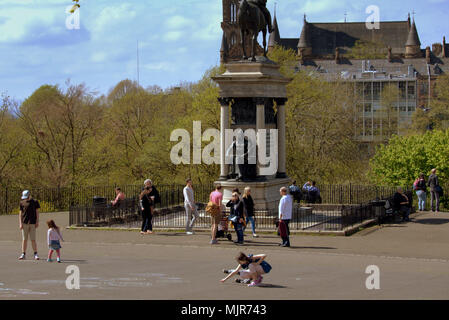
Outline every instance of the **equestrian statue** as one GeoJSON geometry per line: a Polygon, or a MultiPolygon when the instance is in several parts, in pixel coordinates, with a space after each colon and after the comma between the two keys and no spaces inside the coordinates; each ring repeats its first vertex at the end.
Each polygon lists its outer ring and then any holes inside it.
{"type": "Polygon", "coordinates": [[[251,61],[256,62],[255,49],[257,42],[258,35],[261,31],[263,34],[263,39],[264,55],[266,58],[267,50],[267,44],[266,39],[267,31],[272,34],[273,30],[271,23],[271,17],[270,13],[266,7],[267,0],[241,0],[238,15],[238,23],[241,34],[241,43],[243,51],[243,58],[244,60],[248,59],[246,52],[245,41],[245,36],[247,35],[252,36],[251,57],[251,61]]]}

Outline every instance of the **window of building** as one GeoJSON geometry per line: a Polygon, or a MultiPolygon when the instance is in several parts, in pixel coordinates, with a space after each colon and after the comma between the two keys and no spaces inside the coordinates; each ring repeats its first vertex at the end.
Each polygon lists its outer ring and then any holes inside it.
{"type": "Polygon", "coordinates": [[[400,97],[404,99],[406,98],[406,82],[401,82],[403,81],[399,82],[399,87],[400,97]]]}
{"type": "Polygon", "coordinates": [[[372,136],[372,118],[365,118],[364,120],[365,136],[372,136]]]}
{"type": "Polygon", "coordinates": [[[237,41],[236,39],[236,35],[237,34],[233,33],[231,35],[231,47],[235,45],[237,41]]]}
{"type": "Polygon", "coordinates": [[[415,99],[416,97],[416,91],[415,84],[413,83],[409,83],[408,86],[408,99],[415,99]]]}
{"type": "Polygon", "coordinates": [[[380,82],[374,82],[373,85],[373,99],[375,100],[379,100],[380,98],[381,85],[380,82]]]}
{"type": "Polygon", "coordinates": [[[367,100],[371,100],[372,98],[372,83],[370,82],[368,83],[364,83],[364,91],[365,101],[367,100]]]}
{"type": "Polygon", "coordinates": [[[371,113],[372,111],[372,104],[370,103],[365,103],[365,105],[364,109],[365,113],[371,113]]]}
{"type": "Polygon", "coordinates": [[[408,112],[411,113],[415,112],[416,110],[416,106],[414,105],[409,105],[408,108],[408,112]]]}
{"type": "Polygon", "coordinates": [[[236,22],[237,20],[237,7],[235,3],[231,3],[231,22],[236,22]]]}

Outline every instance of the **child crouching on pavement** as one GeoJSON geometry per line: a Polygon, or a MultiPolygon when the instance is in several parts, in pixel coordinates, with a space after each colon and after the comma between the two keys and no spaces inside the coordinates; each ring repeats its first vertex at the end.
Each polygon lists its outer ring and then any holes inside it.
{"type": "MultiPolygon", "coordinates": [[[[233,276],[238,274],[242,278],[245,280],[249,280],[252,282],[247,286],[251,287],[258,286],[262,282],[263,278],[263,274],[269,273],[272,267],[264,260],[267,256],[266,254],[252,255],[245,255],[242,251],[236,258],[239,264],[235,270],[224,270],[224,272],[230,274],[225,278],[219,281],[223,283],[233,276]]],[[[242,282],[241,280],[236,282],[242,282]]]]}

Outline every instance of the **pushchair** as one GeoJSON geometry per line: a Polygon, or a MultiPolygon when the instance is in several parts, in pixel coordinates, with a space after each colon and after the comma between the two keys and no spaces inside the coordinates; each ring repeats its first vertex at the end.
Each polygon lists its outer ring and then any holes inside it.
{"type": "Polygon", "coordinates": [[[224,213],[218,226],[218,230],[216,236],[217,239],[222,238],[229,239],[227,240],[232,241],[232,235],[229,231],[229,223],[228,216],[224,213]]]}

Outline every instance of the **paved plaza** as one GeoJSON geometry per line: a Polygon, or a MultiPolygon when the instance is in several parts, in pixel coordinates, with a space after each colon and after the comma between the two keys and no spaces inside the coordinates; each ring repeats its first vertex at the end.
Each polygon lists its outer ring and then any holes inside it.
{"type": "Polygon", "coordinates": [[[18,261],[21,240],[17,216],[0,216],[0,299],[233,299],[449,299],[449,213],[427,213],[416,215],[411,223],[387,225],[381,228],[375,226],[350,237],[292,235],[292,248],[278,248],[279,238],[268,234],[256,239],[248,236],[246,246],[239,247],[223,239],[217,247],[209,245],[209,234],[202,232],[190,237],[182,233],[166,232],[142,237],[137,232],[119,231],[65,230],[61,264],[46,262],[46,219],[53,218],[60,227],[68,225],[68,214],[42,214],[38,237],[40,261],[33,261],[30,245],[26,261],[18,261]],[[230,281],[224,285],[218,281],[223,277],[222,269],[237,266],[234,258],[240,250],[249,253],[266,253],[274,270],[266,276],[262,287],[250,288],[230,281]],[[68,290],[65,284],[67,276],[66,268],[71,265],[79,266],[81,283],[80,290],[68,290]],[[380,290],[367,290],[365,283],[367,278],[366,267],[376,265],[380,270],[380,290]]]}

